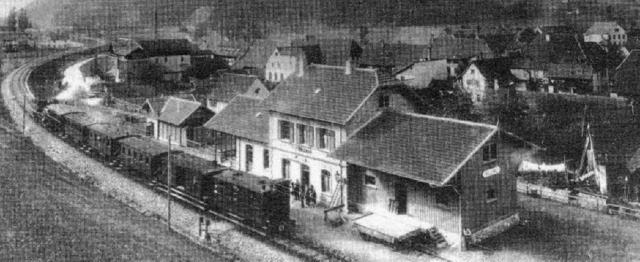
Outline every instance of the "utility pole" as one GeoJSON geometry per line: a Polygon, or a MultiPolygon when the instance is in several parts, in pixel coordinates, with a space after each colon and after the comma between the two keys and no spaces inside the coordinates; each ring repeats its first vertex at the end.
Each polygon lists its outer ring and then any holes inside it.
{"type": "Polygon", "coordinates": [[[171,191],[170,193],[171,187],[171,137],[170,135],[168,141],[169,141],[168,146],[169,152],[168,150],[167,173],[167,188],[168,214],[167,219],[168,229],[171,230],[171,191]]]}
{"type": "Polygon", "coordinates": [[[22,127],[23,135],[25,135],[25,124],[26,106],[26,94],[27,93],[23,94],[23,108],[22,127]]]}

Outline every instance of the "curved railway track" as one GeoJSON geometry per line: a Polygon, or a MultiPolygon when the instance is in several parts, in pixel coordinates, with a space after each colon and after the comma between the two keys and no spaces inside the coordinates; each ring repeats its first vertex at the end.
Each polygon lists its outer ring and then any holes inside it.
{"type": "MultiPolygon", "coordinates": [[[[14,105],[20,105],[25,109],[13,110],[12,114],[22,114],[21,116],[15,117],[17,126],[24,128],[24,122],[26,117],[32,118],[36,108],[36,100],[40,98],[33,94],[28,84],[28,80],[32,72],[38,67],[52,60],[61,58],[66,55],[72,55],[76,52],[66,52],[32,60],[26,63],[6,76],[2,83],[3,88],[8,86],[10,95],[4,99],[15,99],[14,105]]],[[[253,234],[254,236],[283,250],[294,254],[308,261],[349,261],[343,255],[339,255],[333,252],[322,252],[316,247],[308,247],[307,245],[294,240],[267,237],[261,234],[253,234]]],[[[200,207],[192,203],[178,192],[172,192],[173,197],[182,202],[196,209],[200,209],[200,207]]],[[[419,252],[434,259],[444,261],[451,261],[431,252],[419,252]]],[[[216,214],[205,214],[207,217],[215,219],[226,219],[225,217],[221,217],[216,214]]],[[[2,118],[0,121],[7,121],[2,118]]]]}

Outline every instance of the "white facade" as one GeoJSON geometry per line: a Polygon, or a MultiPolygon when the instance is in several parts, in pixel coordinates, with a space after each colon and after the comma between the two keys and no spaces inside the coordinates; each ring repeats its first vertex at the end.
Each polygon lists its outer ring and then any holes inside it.
{"type": "Polygon", "coordinates": [[[242,171],[259,176],[264,176],[271,179],[280,178],[274,176],[272,172],[273,162],[273,155],[272,151],[267,144],[243,138],[236,137],[236,159],[238,160],[233,168],[242,171]]]}
{"type": "Polygon", "coordinates": [[[593,42],[597,43],[606,42],[621,46],[627,42],[627,38],[626,31],[620,26],[614,22],[596,22],[593,26],[586,31],[584,35],[584,42],[593,42]]]}
{"type": "MultiPolygon", "coordinates": [[[[273,179],[287,178],[294,182],[298,181],[303,184],[313,185],[319,202],[329,203],[338,185],[338,179],[346,177],[346,164],[327,155],[346,140],[346,132],[344,128],[338,125],[274,113],[269,118],[269,135],[270,143],[273,153],[271,170],[273,179]],[[283,139],[281,135],[281,120],[292,124],[290,139],[283,139]],[[303,125],[309,130],[313,129],[312,135],[307,136],[307,140],[311,139],[314,142],[302,143],[299,138],[302,132],[298,125],[303,125]],[[326,130],[332,133],[333,138],[326,138],[331,136],[321,136],[320,133],[327,134],[326,130]],[[321,138],[324,142],[320,142],[321,138]]],[[[346,186],[343,186],[343,195],[346,200],[346,186]]]]}
{"type": "Polygon", "coordinates": [[[471,64],[465,71],[462,76],[462,85],[463,89],[471,95],[471,100],[475,103],[480,103],[484,100],[486,96],[487,88],[492,88],[497,89],[497,81],[493,86],[489,86],[486,78],[481,73],[477,66],[475,64],[471,64]]]}
{"type": "Polygon", "coordinates": [[[301,57],[292,56],[288,55],[283,55],[276,49],[270,57],[266,65],[265,70],[265,80],[273,82],[280,82],[292,75],[296,70],[297,67],[303,66],[305,60],[301,57]]]}

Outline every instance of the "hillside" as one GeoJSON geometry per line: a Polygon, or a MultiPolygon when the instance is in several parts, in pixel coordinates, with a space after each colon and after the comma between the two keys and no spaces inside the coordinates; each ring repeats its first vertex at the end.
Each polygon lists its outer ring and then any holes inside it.
{"type": "MultiPolygon", "coordinates": [[[[544,10],[548,9],[549,1],[545,0],[530,1],[522,0],[450,0],[446,1],[434,0],[336,0],[310,1],[286,0],[223,0],[219,1],[195,0],[183,0],[177,1],[157,0],[158,24],[162,26],[179,26],[193,15],[194,11],[203,6],[210,7],[211,13],[208,23],[200,23],[212,27],[224,27],[236,33],[247,34],[266,31],[273,25],[288,27],[293,31],[306,23],[320,23],[332,26],[349,26],[353,27],[389,24],[398,26],[409,25],[425,25],[459,23],[474,23],[494,20],[505,21],[516,19],[535,19],[541,17],[544,10]]],[[[154,17],[154,0],[131,0],[114,2],[110,0],[35,0],[26,8],[34,23],[42,27],[57,26],[73,26],[79,29],[116,30],[124,28],[149,27],[153,25],[154,17]]]]}

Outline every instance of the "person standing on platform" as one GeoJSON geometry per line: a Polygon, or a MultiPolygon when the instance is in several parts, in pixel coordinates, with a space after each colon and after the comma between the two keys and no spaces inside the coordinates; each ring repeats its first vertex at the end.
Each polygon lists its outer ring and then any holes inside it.
{"type": "Polygon", "coordinates": [[[308,206],[311,206],[311,204],[316,204],[316,193],[314,188],[313,185],[310,185],[307,194],[307,202],[308,206]]]}
{"type": "Polygon", "coordinates": [[[306,184],[302,184],[301,189],[300,196],[301,204],[301,208],[304,208],[306,203],[305,203],[307,198],[308,186],[306,184]]]}

